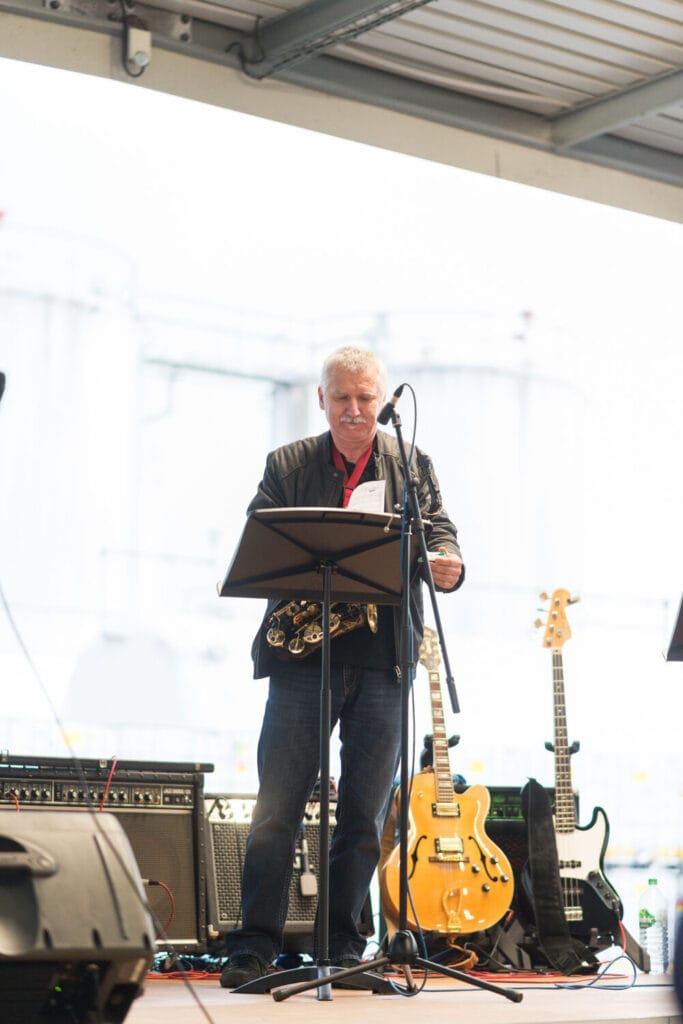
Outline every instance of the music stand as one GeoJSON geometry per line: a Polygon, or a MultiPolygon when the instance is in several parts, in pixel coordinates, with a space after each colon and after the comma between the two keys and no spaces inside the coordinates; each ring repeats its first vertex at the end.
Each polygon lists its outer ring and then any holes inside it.
{"type": "MultiPolygon", "coordinates": [[[[264,976],[233,990],[242,993],[262,993],[299,979],[305,988],[310,981],[317,989],[317,999],[331,999],[330,980],[339,973],[346,977],[349,971],[329,965],[329,800],[331,703],[330,674],[330,608],[333,588],[336,601],[400,605],[402,590],[401,544],[401,517],[390,514],[317,507],[264,509],[256,510],[249,515],[231,565],[219,589],[219,596],[320,600],[322,604],[322,648],[320,714],[320,791],[319,870],[320,880],[317,917],[318,951],[317,966],[264,976]]],[[[381,976],[363,972],[361,965],[346,984],[387,993],[392,988],[381,976]]]]}
{"type": "Polygon", "coordinates": [[[669,646],[665,654],[666,661],[683,661],[683,596],[682,596],[676,621],[673,630],[669,646]]]}

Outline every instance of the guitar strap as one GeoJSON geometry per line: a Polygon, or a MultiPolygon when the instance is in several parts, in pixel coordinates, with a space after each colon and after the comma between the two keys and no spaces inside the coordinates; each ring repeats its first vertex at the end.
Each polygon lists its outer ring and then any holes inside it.
{"type": "Polygon", "coordinates": [[[531,878],[531,898],[538,934],[540,950],[552,966],[564,975],[594,973],[598,966],[597,958],[577,939],[571,936],[564,911],[564,904],[552,811],[546,789],[534,779],[529,779],[522,791],[522,807],[528,830],[528,862],[531,878]]]}

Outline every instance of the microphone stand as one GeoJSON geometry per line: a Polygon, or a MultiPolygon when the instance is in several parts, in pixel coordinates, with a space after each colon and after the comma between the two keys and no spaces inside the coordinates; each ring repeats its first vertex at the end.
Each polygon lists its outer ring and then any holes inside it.
{"type": "MultiPolygon", "coordinates": [[[[403,385],[377,418],[380,423],[392,420],[399,448],[407,494],[402,510],[403,524],[401,551],[402,582],[400,638],[401,702],[401,749],[399,835],[400,868],[399,873],[399,916],[398,927],[389,943],[386,954],[354,967],[335,972],[334,980],[338,982],[364,972],[374,972],[388,965],[399,967],[411,992],[416,993],[418,989],[413,979],[412,968],[420,967],[498,994],[513,1002],[520,1002],[524,995],[516,989],[505,989],[477,977],[419,956],[415,937],[407,926],[408,862],[408,805],[409,783],[408,766],[410,745],[409,728],[409,700],[415,665],[411,652],[410,595],[411,537],[415,532],[430,597],[445,666],[452,708],[455,714],[460,710],[448,659],[433,579],[429,570],[428,555],[416,484],[411,475],[401,428],[401,422],[395,407],[403,385]]],[[[277,1002],[311,988],[329,984],[329,976],[317,980],[285,985],[271,992],[277,1002]]]]}

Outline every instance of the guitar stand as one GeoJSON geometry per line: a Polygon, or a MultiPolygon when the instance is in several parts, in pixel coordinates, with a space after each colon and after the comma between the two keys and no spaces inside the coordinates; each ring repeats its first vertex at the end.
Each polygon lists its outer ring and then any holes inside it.
{"type": "MultiPolygon", "coordinates": [[[[408,508],[404,507],[401,558],[402,575],[400,656],[401,661],[401,755],[399,825],[400,868],[399,881],[399,927],[392,937],[386,955],[344,970],[333,969],[335,982],[352,981],[356,975],[374,976],[373,972],[391,965],[401,970],[411,994],[418,992],[412,973],[415,968],[431,971],[495,993],[513,1002],[520,1002],[524,995],[516,990],[503,988],[472,975],[429,960],[419,956],[415,936],[407,927],[408,861],[408,796],[409,790],[408,763],[410,746],[409,727],[409,699],[415,664],[410,656],[412,632],[410,622],[411,529],[415,530],[442,651],[453,712],[458,712],[459,708],[449,664],[436,598],[434,583],[428,568],[428,557],[416,485],[411,475],[401,432],[401,421],[393,407],[391,417],[396,431],[405,481],[412,481],[408,486],[408,508]]],[[[329,966],[325,975],[316,979],[278,986],[271,993],[276,1002],[313,988],[330,987],[329,966]]],[[[389,991],[396,992],[396,987],[389,985],[389,991]]]]}

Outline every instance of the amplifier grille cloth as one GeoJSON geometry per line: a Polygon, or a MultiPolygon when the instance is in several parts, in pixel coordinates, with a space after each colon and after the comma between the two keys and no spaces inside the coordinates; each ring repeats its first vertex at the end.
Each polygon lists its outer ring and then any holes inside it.
{"type": "MultiPolygon", "coordinates": [[[[214,898],[210,913],[214,915],[212,923],[218,931],[227,931],[241,925],[241,879],[247,840],[255,798],[207,795],[205,805],[212,847],[214,898]]],[[[319,884],[319,844],[320,836],[319,803],[311,802],[307,805],[303,828],[298,834],[293,861],[292,879],[290,884],[288,913],[284,936],[284,951],[310,952],[318,899],[317,894],[306,896],[301,892],[301,878],[303,867],[302,840],[306,840],[309,871],[313,872],[319,884]]],[[[368,896],[358,926],[362,934],[370,936],[373,932],[371,903],[368,896]]],[[[335,804],[330,804],[331,830],[334,824],[335,804]]]]}
{"type": "MultiPolygon", "coordinates": [[[[216,899],[218,917],[216,923],[221,930],[237,927],[241,919],[241,878],[248,832],[250,825],[250,820],[217,821],[210,812],[210,823],[215,875],[216,899]]],[[[301,892],[302,854],[302,834],[299,833],[294,855],[292,879],[290,886],[287,927],[301,923],[303,931],[312,929],[317,906],[317,896],[304,896],[301,892]]],[[[305,835],[308,847],[309,869],[319,878],[319,821],[312,821],[305,825],[305,835]]],[[[210,809],[215,801],[206,801],[210,809]]]]}

